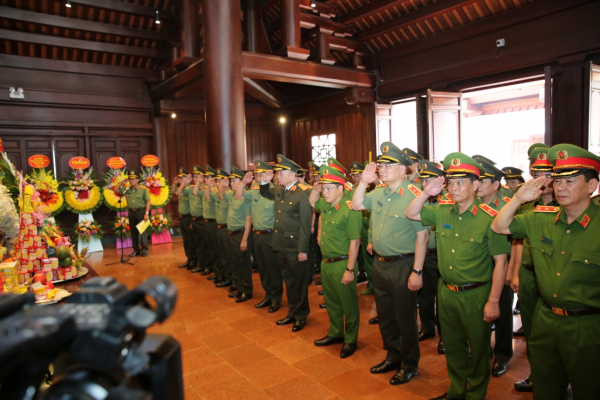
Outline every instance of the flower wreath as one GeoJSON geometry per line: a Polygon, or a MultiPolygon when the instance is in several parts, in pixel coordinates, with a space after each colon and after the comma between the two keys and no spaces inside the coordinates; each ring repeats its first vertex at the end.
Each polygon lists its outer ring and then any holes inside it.
{"type": "Polygon", "coordinates": [[[114,211],[127,211],[127,203],[126,198],[118,193],[117,188],[122,181],[125,181],[122,187],[130,187],[128,179],[123,169],[110,169],[104,176],[104,185],[103,190],[104,202],[108,208],[114,211]],[[117,200],[122,199],[120,208],[117,200]]]}
{"type": "Polygon", "coordinates": [[[71,179],[67,181],[68,187],[64,191],[64,196],[67,208],[71,211],[78,214],[87,214],[96,211],[102,203],[102,199],[103,197],[99,187],[96,184],[93,177],[93,168],[90,168],[90,171],[86,171],[79,169],[73,170],[71,174],[71,179]]]}
{"type": "Polygon", "coordinates": [[[33,169],[31,175],[26,175],[25,180],[31,181],[36,191],[39,195],[38,199],[41,206],[46,207],[49,211],[50,216],[55,216],[63,210],[65,206],[63,192],[59,190],[59,183],[55,178],[52,171],[47,171],[43,168],[38,169],[33,169]]]}
{"type": "Polygon", "coordinates": [[[172,194],[170,187],[163,175],[158,168],[152,167],[146,167],[148,168],[141,167],[141,180],[140,185],[148,189],[150,197],[151,209],[158,209],[164,207],[170,201],[172,194]]]}

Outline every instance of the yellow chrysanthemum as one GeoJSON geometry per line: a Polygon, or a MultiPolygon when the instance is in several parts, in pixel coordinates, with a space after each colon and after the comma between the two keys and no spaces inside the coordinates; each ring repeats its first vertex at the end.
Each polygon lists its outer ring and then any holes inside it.
{"type": "Polygon", "coordinates": [[[51,212],[53,213],[58,210],[63,206],[64,202],[64,200],[63,193],[59,191],[60,192],[56,192],[57,196],[57,201],[51,204],[48,204],[48,208],[49,207],[51,212]]]}
{"type": "Polygon", "coordinates": [[[65,199],[68,205],[72,208],[79,211],[84,211],[92,209],[96,207],[101,198],[101,194],[99,188],[95,186],[91,188],[89,198],[84,200],[79,200],[81,199],[75,197],[74,191],[70,190],[65,191],[65,199]]]}
{"type": "Polygon", "coordinates": [[[167,200],[169,196],[169,188],[163,186],[160,190],[160,194],[158,195],[154,195],[150,192],[150,198],[151,206],[162,206],[167,200]]]}
{"type": "MultiPolygon", "coordinates": [[[[105,200],[108,205],[114,208],[119,208],[118,200],[121,198],[115,194],[114,191],[105,188],[103,192],[105,200]]],[[[125,197],[123,195],[121,205],[122,210],[127,208],[127,202],[125,197]]]]}

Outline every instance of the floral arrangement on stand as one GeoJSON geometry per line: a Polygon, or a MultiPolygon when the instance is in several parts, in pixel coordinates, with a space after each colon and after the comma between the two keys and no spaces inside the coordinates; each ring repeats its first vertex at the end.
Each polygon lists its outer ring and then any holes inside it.
{"type": "Polygon", "coordinates": [[[26,176],[25,180],[32,183],[36,193],[32,195],[34,199],[39,199],[39,205],[44,207],[43,212],[53,217],[59,213],[64,209],[65,205],[63,193],[59,189],[59,184],[52,171],[47,171],[43,168],[38,169],[34,169],[31,174],[26,176]]]}
{"type": "Polygon", "coordinates": [[[172,225],[172,220],[169,215],[165,215],[161,213],[159,213],[150,216],[150,224],[149,229],[152,234],[159,234],[165,231],[168,231],[172,225]]]}
{"type": "Polygon", "coordinates": [[[131,229],[128,217],[122,216],[117,216],[114,222],[113,226],[115,231],[114,236],[118,238],[123,238],[131,237],[131,229]]]}
{"type": "Polygon", "coordinates": [[[2,232],[7,243],[7,247],[10,252],[12,241],[19,236],[20,230],[20,219],[12,197],[6,186],[0,184],[0,209],[3,211],[0,214],[0,231],[2,232]]]}
{"type": "Polygon", "coordinates": [[[71,211],[78,214],[86,214],[91,213],[98,209],[102,202],[103,197],[99,187],[96,184],[93,175],[93,168],[90,168],[90,171],[86,171],[79,169],[73,170],[71,177],[67,182],[68,186],[64,191],[64,196],[66,203],[66,207],[71,211]]]}
{"type": "Polygon", "coordinates": [[[92,238],[95,238],[99,240],[103,238],[103,232],[100,225],[95,221],[91,221],[88,220],[77,223],[75,226],[75,233],[77,236],[78,241],[82,241],[84,243],[89,243],[92,238]]]}
{"type": "Polygon", "coordinates": [[[127,203],[125,197],[122,197],[121,208],[119,208],[119,204],[118,202],[121,197],[117,190],[119,185],[122,181],[126,181],[121,187],[130,187],[128,179],[123,169],[110,169],[104,176],[104,183],[103,190],[104,202],[107,206],[109,208],[114,211],[127,211],[127,203]]]}
{"type": "Polygon", "coordinates": [[[163,175],[158,168],[152,167],[141,167],[141,180],[140,185],[146,187],[149,191],[151,207],[153,209],[158,209],[163,207],[170,201],[172,194],[170,187],[163,175]]]}

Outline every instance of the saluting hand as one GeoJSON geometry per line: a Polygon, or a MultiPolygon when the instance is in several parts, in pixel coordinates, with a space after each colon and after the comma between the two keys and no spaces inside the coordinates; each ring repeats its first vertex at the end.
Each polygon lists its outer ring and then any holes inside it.
{"type": "Polygon", "coordinates": [[[173,179],[173,183],[174,185],[179,183],[180,182],[180,178],[178,177],[174,177],[173,179]]]}
{"type": "Polygon", "coordinates": [[[500,317],[500,311],[498,303],[491,303],[488,301],[485,306],[484,309],[484,321],[488,322],[492,322],[500,317]]]}
{"type": "Polygon", "coordinates": [[[542,188],[546,182],[546,176],[541,176],[537,178],[529,181],[523,184],[519,190],[515,193],[515,197],[519,198],[519,203],[525,202],[532,201],[538,198],[542,193],[542,188]]]}
{"type": "Polygon", "coordinates": [[[368,184],[373,183],[376,179],[377,178],[376,171],[376,165],[374,162],[370,162],[365,168],[362,174],[361,181],[362,182],[364,182],[368,184]]]}
{"type": "Polygon", "coordinates": [[[443,190],[444,184],[444,177],[439,177],[437,178],[422,191],[430,197],[436,196],[443,190]]]}
{"type": "Polygon", "coordinates": [[[316,182],[313,187],[313,191],[321,193],[323,189],[322,184],[321,182],[316,182]]]}
{"type": "Polygon", "coordinates": [[[273,170],[268,170],[268,171],[264,173],[262,177],[262,181],[266,183],[270,182],[273,178],[274,175],[273,170]]]}
{"type": "Polygon", "coordinates": [[[252,182],[253,178],[253,174],[252,172],[247,172],[243,178],[243,183],[246,185],[250,184],[252,182]]]}

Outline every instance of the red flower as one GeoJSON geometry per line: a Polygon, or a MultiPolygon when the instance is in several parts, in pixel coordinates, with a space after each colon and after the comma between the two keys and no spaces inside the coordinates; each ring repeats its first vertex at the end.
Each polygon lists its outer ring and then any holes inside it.
{"type": "Polygon", "coordinates": [[[130,230],[130,227],[128,225],[127,230],[130,230]]]}
{"type": "Polygon", "coordinates": [[[87,190],[81,190],[83,191],[79,191],[79,193],[78,197],[80,200],[84,200],[89,198],[89,191],[87,190]]]}

